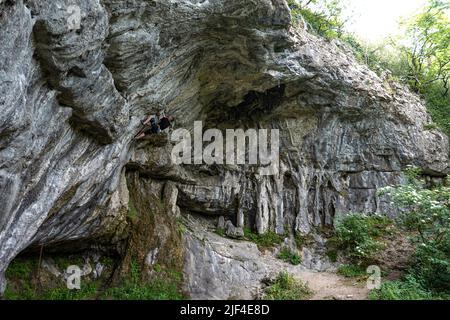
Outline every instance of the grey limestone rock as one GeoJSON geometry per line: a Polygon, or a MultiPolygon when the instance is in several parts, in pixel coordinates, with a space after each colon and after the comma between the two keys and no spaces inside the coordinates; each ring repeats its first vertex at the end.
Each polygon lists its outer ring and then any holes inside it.
{"type": "MultiPolygon", "coordinates": [[[[0,293],[5,289],[4,272],[12,259],[26,248],[72,244],[115,245],[124,235],[129,198],[125,171],[137,171],[145,178],[167,183],[164,198],[173,218],[192,212],[206,217],[223,216],[232,220],[238,233],[246,226],[259,233],[272,231],[282,234],[295,231],[306,235],[321,226],[332,226],[334,215],[351,211],[373,213],[391,211],[386,200],[375,195],[377,188],[403,181],[402,169],[409,165],[419,166],[433,179],[442,179],[449,171],[449,140],[440,130],[424,130],[431,121],[422,100],[403,86],[382,79],[354,59],[339,43],[326,41],[291,27],[289,8],[284,0],[133,0],[16,0],[0,2],[0,182],[0,293]],[[216,166],[174,165],[170,160],[171,144],[154,146],[150,141],[140,143],[133,140],[143,118],[160,110],[162,105],[166,114],[176,115],[176,127],[192,130],[193,120],[204,120],[208,127],[227,128],[278,128],[281,136],[281,172],[276,176],[260,176],[254,166],[216,166]]],[[[216,258],[204,256],[193,240],[185,247],[199,268],[211,271],[216,258]]],[[[187,275],[190,291],[199,290],[211,274],[206,272],[203,277],[187,275]]]]}

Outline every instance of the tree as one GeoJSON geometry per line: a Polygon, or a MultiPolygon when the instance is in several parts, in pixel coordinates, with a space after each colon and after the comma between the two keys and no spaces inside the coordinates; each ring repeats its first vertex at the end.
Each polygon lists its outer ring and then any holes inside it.
{"type": "Polygon", "coordinates": [[[343,18],[344,2],[346,1],[334,0],[288,0],[288,4],[291,10],[291,13],[293,17],[294,23],[302,22],[310,30],[319,35],[329,39],[334,38],[340,38],[344,33],[344,26],[347,21],[343,18]]]}
{"type": "Polygon", "coordinates": [[[450,2],[443,0],[430,0],[420,13],[403,22],[406,32],[404,36],[393,38],[383,43],[377,45],[364,43],[352,34],[345,32],[345,26],[347,19],[343,15],[346,0],[288,0],[294,24],[300,24],[311,32],[328,39],[338,39],[349,46],[358,60],[379,74],[390,74],[390,78],[392,78],[409,85],[414,92],[421,94],[426,101],[428,110],[436,124],[450,137],[450,23],[449,19],[450,11],[450,2]]]}
{"type": "Polygon", "coordinates": [[[450,5],[441,1],[435,0],[431,0],[427,7],[421,12],[405,24],[407,28],[406,39],[407,44],[401,47],[401,51],[406,55],[409,68],[408,81],[416,91],[422,93],[437,82],[440,83],[442,97],[447,97],[449,92],[450,64],[450,22],[447,15],[450,5]]]}
{"type": "Polygon", "coordinates": [[[424,182],[419,179],[420,170],[414,168],[410,168],[405,171],[409,180],[409,184],[383,188],[379,190],[380,194],[385,194],[389,195],[395,205],[399,207],[400,211],[399,220],[401,224],[417,234],[411,238],[417,246],[414,258],[414,263],[409,273],[425,288],[436,291],[449,293],[450,287],[450,194],[449,179],[446,185],[433,188],[426,188],[424,182]]]}

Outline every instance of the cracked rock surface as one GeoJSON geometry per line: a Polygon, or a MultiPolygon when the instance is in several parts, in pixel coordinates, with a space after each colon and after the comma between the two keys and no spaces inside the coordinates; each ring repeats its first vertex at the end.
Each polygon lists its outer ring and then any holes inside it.
{"type": "MultiPolygon", "coordinates": [[[[237,228],[250,228],[258,233],[266,232],[312,234],[320,227],[333,225],[334,215],[351,211],[372,213],[393,212],[385,199],[376,197],[377,188],[404,181],[401,171],[408,165],[418,166],[433,179],[439,179],[449,173],[449,145],[447,136],[435,129],[426,130],[431,120],[421,99],[399,84],[383,79],[355,60],[341,44],[320,39],[291,27],[289,8],[284,0],[126,0],[0,0],[0,292],[5,288],[4,272],[12,259],[24,249],[39,246],[113,246],[123,238],[127,226],[128,194],[126,172],[132,171],[166,185],[164,194],[159,194],[174,217],[192,212],[209,217],[225,216],[237,228]],[[154,146],[134,142],[133,137],[146,116],[162,109],[176,117],[176,127],[192,129],[194,120],[202,120],[208,128],[272,128],[280,130],[280,173],[275,176],[261,176],[253,166],[173,165],[170,160],[170,145],[154,146]],[[72,5],[79,9],[80,21],[74,26],[72,5]]],[[[215,274],[214,257],[204,258],[196,239],[188,234],[184,238],[187,263],[208,271],[201,276],[185,273],[189,290],[202,297],[207,293],[197,291],[215,274]]],[[[236,268],[230,267],[230,273],[222,280],[234,283],[240,276],[236,268]]],[[[229,287],[224,286],[224,293],[212,291],[215,298],[229,295],[229,287]]]]}

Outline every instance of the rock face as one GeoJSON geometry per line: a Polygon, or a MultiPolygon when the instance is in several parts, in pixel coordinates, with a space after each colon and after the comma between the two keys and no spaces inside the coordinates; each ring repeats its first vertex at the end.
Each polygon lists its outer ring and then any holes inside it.
{"type": "MultiPolygon", "coordinates": [[[[4,272],[11,260],[24,249],[38,245],[53,246],[88,245],[114,246],[122,240],[127,229],[128,192],[125,172],[132,171],[143,177],[165,183],[164,194],[158,193],[173,218],[191,212],[207,216],[224,216],[241,235],[242,228],[249,227],[259,233],[274,231],[280,234],[298,232],[306,236],[322,226],[332,226],[334,215],[351,211],[372,213],[388,211],[387,201],[376,196],[376,188],[403,181],[401,170],[408,165],[420,166],[429,176],[442,177],[449,171],[449,146],[447,137],[441,131],[424,129],[431,121],[421,100],[399,85],[380,78],[364,66],[359,65],[339,43],[325,41],[291,27],[289,8],[284,0],[171,0],[74,0],[0,0],[0,221],[0,292],[5,288],[4,272]],[[134,142],[133,137],[145,116],[160,110],[163,105],[166,114],[176,115],[176,127],[192,128],[194,120],[203,120],[208,128],[277,128],[281,136],[281,172],[275,176],[261,176],[253,166],[175,165],[170,162],[170,144],[158,147],[134,142]]],[[[214,259],[201,259],[196,240],[188,234],[185,240],[187,264],[198,261],[208,270],[214,270],[214,259]]],[[[194,279],[186,272],[191,293],[212,275],[208,273],[194,279]]],[[[159,251],[155,249],[149,259],[154,263],[159,251]]]]}

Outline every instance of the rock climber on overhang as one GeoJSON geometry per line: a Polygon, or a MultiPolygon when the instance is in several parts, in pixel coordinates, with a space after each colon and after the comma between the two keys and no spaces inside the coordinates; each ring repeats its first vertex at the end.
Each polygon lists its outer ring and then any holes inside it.
{"type": "Polygon", "coordinates": [[[167,116],[163,115],[159,121],[158,120],[159,115],[154,116],[152,115],[145,120],[141,122],[144,127],[135,135],[135,139],[138,140],[142,139],[146,137],[150,134],[158,134],[162,132],[168,128],[172,126],[172,122],[176,119],[172,116],[167,116]]]}

